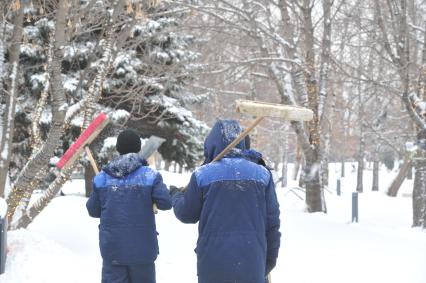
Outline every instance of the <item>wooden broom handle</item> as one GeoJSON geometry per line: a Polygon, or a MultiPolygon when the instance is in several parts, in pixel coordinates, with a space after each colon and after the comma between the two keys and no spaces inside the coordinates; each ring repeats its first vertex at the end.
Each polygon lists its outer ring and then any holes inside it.
{"type": "Polygon", "coordinates": [[[220,160],[222,158],[233,148],[240,142],[264,119],[264,116],[258,116],[251,125],[246,129],[232,142],[221,152],[212,160],[212,162],[220,160]]]}
{"type": "Polygon", "coordinates": [[[85,148],[85,151],[92,167],[93,168],[95,173],[98,174],[99,172],[99,170],[92,154],[91,151],[87,145],[85,148]]]}
{"type": "MultiPolygon", "coordinates": [[[[232,148],[240,142],[264,119],[264,116],[258,116],[250,126],[246,129],[232,142],[214,158],[211,162],[217,161],[227,154],[232,148]]],[[[179,191],[186,192],[188,188],[188,186],[186,186],[182,188],[179,191]]]]}
{"type": "MultiPolygon", "coordinates": [[[[91,151],[87,145],[85,148],[86,153],[91,164],[96,174],[100,173],[99,172],[99,170],[91,152],[91,151]]],[[[153,204],[153,210],[154,214],[156,214],[158,213],[158,209],[156,204],[154,202],[153,204]]]]}

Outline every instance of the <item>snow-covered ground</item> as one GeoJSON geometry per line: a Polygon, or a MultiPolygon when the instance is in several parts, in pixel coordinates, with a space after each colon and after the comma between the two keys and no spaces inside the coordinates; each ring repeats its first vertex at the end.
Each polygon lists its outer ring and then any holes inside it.
{"type": "MultiPolygon", "coordinates": [[[[304,195],[291,187],[295,184],[290,183],[288,188],[277,188],[282,214],[282,245],[277,266],[272,273],[272,282],[277,283],[285,282],[298,283],[374,283],[380,282],[393,283],[426,283],[426,232],[418,229],[411,228],[412,215],[410,195],[411,181],[406,181],[399,196],[395,198],[388,197],[383,193],[397,172],[381,170],[379,192],[371,192],[371,170],[366,170],[364,193],[359,198],[359,223],[351,223],[351,195],[356,185],[355,179],[356,173],[349,164],[346,169],[346,177],[342,179],[342,196],[335,195],[336,176],[340,175],[340,167],[331,165],[330,170],[330,188],[326,193],[328,214],[317,213],[309,214],[304,212],[304,202],[295,194],[304,195]]],[[[82,194],[84,187],[83,180],[74,180],[65,185],[64,190],[67,196],[55,198],[27,230],[12,231],[8,235],[8,260],[6,266],[6,273],[0,276],[0,282],[13,283],[100,282],[101,260],[98,245],[97,219],[90,218],[87,214],[85,206],[86,199],[82,194]]],[[[156,264],[158,283],[186,283],[197,282],[196,273],[196,257],[194,251],[197,235],[197,225],[184,225],[177,221],[171,211],[161,212],[156,216],[160,247],[160,254],[156,264]]],[[[166,184],[185,185],[189,178],[189,174],[177,174],[162,171],[166,184]]]]}

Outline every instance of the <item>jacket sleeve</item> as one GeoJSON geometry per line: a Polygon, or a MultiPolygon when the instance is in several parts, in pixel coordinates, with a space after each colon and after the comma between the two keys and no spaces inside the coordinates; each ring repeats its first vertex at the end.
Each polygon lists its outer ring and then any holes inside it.
{"type": "Polygon", "coordinates": [[[160,210],[168,210],[172,208],[172,204],[168,189],[167,188],[163,181],[162,177],[160,173],[158,173],[156,178],[154,181],[152,191],[152,197],[153,203],[155,203],[160,210]]]}
{"type": "Polygon", "coordinates": [[[194,173],[193,173],[187,188],[186,192],[179,192],[174,195],[172,201],[175,215],[181,222],[186,223],[195,223],[199,221],[202,206],[203,202],[203,198],[201,190],[199,187],[194,173]]]}
{"type": "Polygon", "coordinates": [[[99,195],[94,182],[93,183],[93,190],[86,204],[87,209],[89,214],[91,217],[100,218],[101,216],[101,208],[99,195]]]}
{"type": "Polygon", "coordinates": [[[280,215],[279,204],[277,198],[274,183],[271,175],[268,186],[266,190],[266,211],[267,215],[266,224],[267,251],[267,261],[268,261],[275,266],[276,260],[277,259],[280,246],[280,242],[281,234],[279,231],[280,225],[280,215]]]}

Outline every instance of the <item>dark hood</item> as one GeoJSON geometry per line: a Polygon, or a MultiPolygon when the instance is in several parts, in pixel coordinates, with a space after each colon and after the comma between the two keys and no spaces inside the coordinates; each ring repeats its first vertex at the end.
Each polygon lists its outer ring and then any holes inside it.
{"type": "MultiPolygon", "coordinates": [[[[218,120],[215,124],[211,130],[204,143],[204,154],[205,160],[203,164],[209,163],[228,145],[240,134],[241,128],[236,120],[218,120]]],[[[245,144],[243,139],[239,144],[238,143],[232,151],[231,149],[231,154],[233,152],[240,151],[245,149],[245,144]]]]}
{"type": "Polygon", "coordinates": [[[114,177],[119,178],[123,177],[133,172],[142,166],[147,166],[148,164],[145,159],[141,158],[138,153],[129,153],[120,156],[114,159],[109,163],[103,167],[103,171],[104,171],[109,175],[114,177]]]}

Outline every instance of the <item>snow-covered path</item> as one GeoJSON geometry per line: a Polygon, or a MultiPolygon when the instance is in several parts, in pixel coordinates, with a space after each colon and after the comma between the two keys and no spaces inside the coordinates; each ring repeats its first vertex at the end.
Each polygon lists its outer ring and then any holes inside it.
{"type": "MultiPolygon", "coordinates": [[[[411,218],[411,199],[406,197],[390,198],[381,193],[366,193],[360,196],[360,224],[350,224],[350,192],[340,197],[331,194],[327,195],[328,214],[308,214],[303,212],[303,202],[286,189],[277,188],[282,214],[282,246],[277,267],[272,273],[273,283],[289,282],[294,283],[360,283],[378,282],[395,283],[426,283],[426,277],[426,232],[410,228],[411,218]]],[[[86,199],[78,194],[55,198],[51,204],[34,222],[28,229],[9,233],[9,254],[6,274],[0,276],[0,282],[9,283],[100,282],[101,260],[98,248],[98,220],[88,217],[85,206],[86,199]]],[[[157,226],[159,234],[160,254],[156,263],[158,283],[181,283],[196,282],[196,259],[194,251],[197,235],[197,225],[183,225],[176,220],[172,211],[157,214],[157,226]]],[[[188,175],[164,173],[165,182],[182,185],[186,182],[188,175]]],[[[67,184],[66,193],[81,192],[83,184],[79,179],[67,184]]]]}

